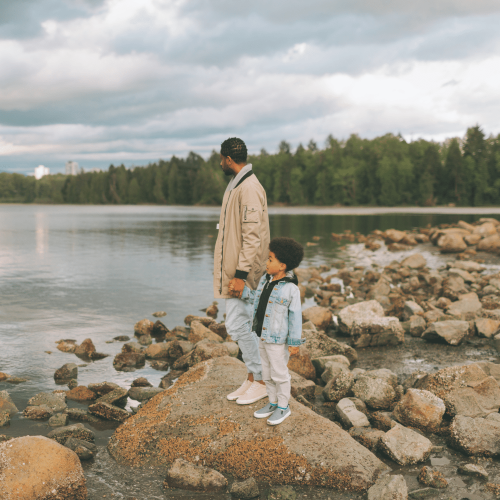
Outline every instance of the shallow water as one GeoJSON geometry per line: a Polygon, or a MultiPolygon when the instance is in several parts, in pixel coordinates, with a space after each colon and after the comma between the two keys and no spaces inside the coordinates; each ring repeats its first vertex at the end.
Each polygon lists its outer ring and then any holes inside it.
{"type": "MultiPolygon", "coordinates": [[[[74,362],[80,365],[78,379],[79,385],[108,380],[128,389],[135,378],[143,375],[156,387],[165,373],[154,370],[148,365],[135,372],[116,372],[112,366],[113,356],[121,350],[122,343],[105,343],[118,335],[133,335],[133,323],[159,310],[167,311],[168,315],[161,320],[170,328],[183,324],[184,317],[208,306],[212,301],[212,262],[219,208],[174,207],[46,206],[0,205],[0,370],[14,376],[28,378],[27,382],[17,385],[0,382],[0,390],[8,390],[22,413],[29,398],[41,391],[51,391],[57,388],[53,378],[54,371],[65,363],[74,362]],[[110,354],[108,358],[91,363],[84,363],[72,354],[57,351],[55,341],[62,338],[80,341],[91,337],[99,352],[110,354]]],[[[346,258],[367,266],[375,263],[382,266],[395,259],[401,259],[406,253],[392,253],[383,248],[373,253],[365,252],[363,245],[350,245],[346,251],[330,239],[330,232],[340,233],[347,229],[365,234],[375,229],[407,229],[463,219],[471,222],[486,214],[440,214],[330,214],[314,209],[296,215],[297,209],[270,209],[271,232],[273,236],[284,235],[294,237],[304,245],[315,236],[321,236],[317,246],[305,247],[304,266],[328,263],[335,258],[346,258]]],[[[163,472],[135,471],[130,483],[130,469],[117,466],[108,455],[104,447],[115,426],[110,422],[95,431],[100,450],[98,458],[85,466],[91,499],[113,495],[119,498],[191,498],[180,492],[162,492],[163,472]]],[[[403,349],[393,364],[395,373],[438,367],[457,361],[452,352],[446,354],[441,348],[434,353],[423,347],[416,357],[403,349]]],[[[23,419],[20,413],[0,433],[15,436],[30,434],[46,435],[51,429],[44,423],[23,419]]],[[[365,368],[387,366],[387,352],[381,349],[360,355],[358,366],[365,368]]],[[[303,490],[301,498],[359,498],[351,494],[303,490]]],[[[419,249],[426,256],[430,267],[438,267],[447,260],[427,246],[419,249]]],[[[461,356],[468,360],[482,359],[487,353],[476,346],[466,346],[461,356]]],[[[69,406],[86,406],[68,401],[69,406]]],[[[494,358],[493,350],[488,356],[494,358]]]]}

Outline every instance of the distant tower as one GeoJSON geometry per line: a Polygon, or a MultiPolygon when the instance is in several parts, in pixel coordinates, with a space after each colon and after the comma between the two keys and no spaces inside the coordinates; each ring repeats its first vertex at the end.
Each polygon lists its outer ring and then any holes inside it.
{"type": "Polygon", "coordinates": [[[68,175],[78,175],[80,172],[79,166],[77,162],[71,161],[67,161],[65,165],[65,174],[68,175]]]}
{"type": "Polygon", "coordinates": [[[37,180],[42,178],[42,177],[50,174],[49,168],[46,167],[42,165],[40,165],[34,169],[34,175],[37,180]]]}

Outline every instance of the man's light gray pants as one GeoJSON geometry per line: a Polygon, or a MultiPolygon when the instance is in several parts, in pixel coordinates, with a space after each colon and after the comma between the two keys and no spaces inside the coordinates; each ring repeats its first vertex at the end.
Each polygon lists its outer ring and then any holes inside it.
{"type": "Polygon", "coordinates": [[[262,373],[270,403],[277,404],[282,408],[286,408],[290,399],[291,385],[290,381],[291,379],[287,365],[289,358],[288,344],[278,344],[268,343],[259,338],[259,348],[262,365],[262,373]]]}
{"type": "Polygon", "coordinates": [[[238,298],[230,298],[226,300],[226,319],[225,321],[226,329],[232,340],[237,343],[242,353],[242,357],[247,369],[248,373],[252,373],[256,382],[262,380],[262,370],[261,361],[259,353],[259,341],[257,336],[251,329],[252,321],[251,310],[251,306],[244,301],[238,298]]]}

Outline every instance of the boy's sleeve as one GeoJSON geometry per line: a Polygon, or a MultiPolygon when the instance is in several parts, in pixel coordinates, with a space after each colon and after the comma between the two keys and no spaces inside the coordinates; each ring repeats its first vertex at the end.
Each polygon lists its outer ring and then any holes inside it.
{"type": "Polygon", "coordinates": [[[256,290],[251,289],[245,284],[242,294],[241,299],[247,302],[253,306],[255,299],[256,290]]]}
{"type": "Polygon", "coordinates": [[[302,332],[302,318],[300,294],[298,287],[294,287],[289,308],[288,319],[288,331],[287,344],[290,346],[299,346],[305,342],[305,340],[301,338],[302,332]]]}

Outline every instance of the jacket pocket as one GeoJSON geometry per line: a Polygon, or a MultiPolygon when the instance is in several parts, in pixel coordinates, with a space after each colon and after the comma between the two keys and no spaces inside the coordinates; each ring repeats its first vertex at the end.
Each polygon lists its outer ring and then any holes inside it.
{"type": "Polygon", "coordinates": [[[246,205],[244,205],[243,210],[243,223],[255,223],[259,222],[260,218],[260,212],[257,208],[246,205]]]}
{"type": "Polygon", "coordinates": [[[287,314],[288,310],[287,306],[277,303],[275,303],[273,307],[273,313],[271,325],[271,332],[276,336],[281,336],[284,330],[285,322],[287,319],[287,314]]]}

